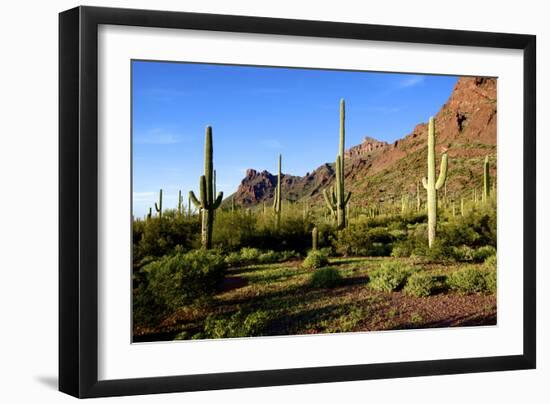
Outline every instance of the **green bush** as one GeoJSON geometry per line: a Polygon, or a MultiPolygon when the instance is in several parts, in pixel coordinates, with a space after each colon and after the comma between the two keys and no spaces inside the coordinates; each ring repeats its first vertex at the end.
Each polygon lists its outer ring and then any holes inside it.
{"type": "Polygon", "coordinates": [[[347,227],[338,234],[338,238],[334,241],[336,252],[346,255],[381,256],[389,256],[392,251],[392,243],[397,239],[386,227],[377,227],[371,228],[368,221],[351,222],[347,227]]]}
{"type": "Polygon", "coordinates": [[[475,250],[472,248],[466,245],[462,245],[458,247],[451,247],[452,249],[452,254],[455,260],[457,261],[466,262],[470,262],[474,260],[474,258],[475,250]]]}
{"type": "Polygon", "coordinates": [[[491,294],[495,294],[497,289],[497,274],[496,270],[487,270],[484,275],[485,275],[486,290],[491,294]]]}
{"type": "Polygon", "coordinates": [[[317,270],[311,274],[309,281],[310,287],[315,288],[331,288],[339,285],[342,281],[342,277],[340,273],[336,268],[330,267],[326,267],[317,270]]]}
{"type": "Polygon", "coordinates": [[[409,276],[416,271],[412,267],[403,265],[397,262],[387,262],[380,265],[380,267],[369,273],[369,286],[375,290],[385,292],[392,292],[401,289],[405,284],[409,276]]]}
{"type": "Polygon", "coordinates": [[[488,271],[474,266],[468,266],[468,267],[452,272],[447,278],[447,284],[451,289],[460,293],[461,294],[465,294],[484,293],[488,291],[491,286],[487,284],[488,271]]]}
{"type": "Polygon", "coordinates": [[[269,313],[261,310],[249,313],[240,310],[228,317],[217,318],[211,315],[207,317],[204,327],[204,337],[209,338],[232,338],[243,337],[260,336],[265,334],[270,323],[271,319],[269,313]]]}
{"type": "Polygon", "coordinates": [[[410,257],[412,251],[413,250],[404,243],[398,243],[400,244],[395,244],[392,250],[391,255],[393,257],[398,257],[396,258],[405,257],[410,257]]]}
{"type": "Polygon", "coordinates": [[[255,264],[266,264],[279,262],[283,262],[296,257],[299,256],[295,251],[280,251],[280,252],[269,250],[263,252],[256,248],[244,247],[238,252],[231,252],[225,256],[225,262],[226,264],[233,267],[255,264]]]}
{"type": "Polygon", "coordinates": [[[496,255],[492,255],[488,257],[487,257],[484,262],[484,266],[489,270],[493,270],[496,271],[497,265],[497,257],[496,255]]]}
{"type": "Polygon", "coordinates": [[[189,218],[183,216],[167,217],[163,217],[162,222],[158,217],[154,217],[146,221],[136,220],[132,222],[133,246],[133,254],[134,270],[138,270],[142,267],[140,264],[144,258],[149,257],[159,258],[168,254],[173,254],[176,246],[178,246],[184,251],[188,251],[199,246],[200,242],[200,224],[196,216],[189,218]]]}
{"type": "Polygon", "coordinates": [[[325,251],[319,250],[311,250],[308,254],[301,266],[307,269],[315,269],[320,268],[328,264],[328,256],[325,251]]]}
{"type": "Polygon", "coordinates": [[[213,294],[224,277],[225,263],[223,258],[219,251],[201,249],[164,257],[145,266],[142,270],[146,273],[147,287],[155,299],[172,310],[196,300],[206,298],[213,294]]]}
{"type": "Polygon", "coordinates": [[[476,262],[483,262],[488,258],[492,256],[496,256],[496,250],[493,246],[487,245],[489,246],[482,246],[476,249],[473,254],[473,260],[476,262]]]}
{"type": "Polygon", "coordinates": [[[260,250],[256,248],[247,247],[243,247],[240,251],[241,261],[244,263],[253,263],[257,262],[261,254],[260,250]]]}
{"type": "Polygon", "coordinates": [[[404,292],[409,295],[419,297],[426,297],[432,295],[438,288],[437,278],[430,274],[423,272],[414,272],[408,279],[404,288],[404,292]]]}

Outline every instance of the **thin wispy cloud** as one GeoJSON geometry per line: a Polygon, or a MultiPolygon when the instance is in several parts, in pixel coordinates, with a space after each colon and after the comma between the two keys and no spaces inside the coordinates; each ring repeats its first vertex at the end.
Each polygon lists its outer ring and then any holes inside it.
{"type": "Polygon", "coordinates": [[[425,76],[411,76],[402,80],[398,85],[399,88],[407,88],[415,86],[420,84],[425,81],[425,76]]]}
{"type": "Polygon", "coordinates": [[[140,133],[136,134],[134,141],[137,144],[162,145],[169,145],[173,144],[180,143],[186,140],[186,137],[179,133],[174,131],[167,131],[163,129],[159,128],[155,128],[148,131],[144,133],[140,133]]]}

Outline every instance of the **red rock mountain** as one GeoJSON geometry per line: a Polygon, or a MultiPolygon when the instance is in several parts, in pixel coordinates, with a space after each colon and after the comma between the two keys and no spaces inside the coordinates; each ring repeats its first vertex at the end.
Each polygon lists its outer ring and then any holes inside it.
{"type": "MultiPolygon", "coordinates": [[[[439,154],[447,150],[449,157],[449,164],[447,184],[451,198],[470,196],[474,188],[481,189],[483,160],[486,155],[490,156],[492,174],[496,175],[496,151],[497,111],[496,78],[465,77],[458,80],[449,98],[436,115],[436,158],[439,165],[439,154]]],[[[418,181],[426,175],[427,143],[427,123],[419,123],[411,133],[391,144],[368,137],[360,144],[349,148],[345,154],[346,189],[352,191],[352,203],[365,207],[370,203],[399,198],[405,194],[415,194],[418,181]]],[[[294,201],[308,199],[315,203],[322,203],[322,190],[333,183],[334,174],[333,163],[325,163],[304,177],[282,174],[282,193],[284,199],[294,201]]],[[[277,180],[276,176],[268,172],[249,169],[234,195],[237,205],[252,206],[262,202],[272,200],[277,180]]]]}

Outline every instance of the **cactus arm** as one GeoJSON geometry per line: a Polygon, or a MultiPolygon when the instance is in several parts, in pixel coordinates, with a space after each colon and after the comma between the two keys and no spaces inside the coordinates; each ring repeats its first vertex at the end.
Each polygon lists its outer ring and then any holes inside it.
{"type": "Polygon", "coordinates": [[[208,191],[206,178],[203,174],[200,178],[200,182],[199,195],[201,203],[201,207],[204,209],[208,209],[209,208],[208,197],[207,195],[208,191]]]}
{"type": "Polygon", "coordinates": [[[448,158],[447,153],[444,153],[442,156],[440,171],[440,174],[437,181],[435,185],[436,190],[439,190],[445,183],[447,178],[447,174],[448,158]]]}
{"type": "Polygon", "coordinates": [[[190,201],[194,204],[197,209],[201,209],[202,207],[201,203],[194,193],[193,191],[189,191],[189,197],[190,201]]]}
{"type": "Polygon", "coordinates": [[[212,209],[219,209],[217,208],[221,205],[223,198],[223,192],[219,192],[216,199],[213,204],[212,209]]]}
{"type": "Polygon", "coordinates": [[[155,202],[154,205],[156,211],[159,212],[160,210],[157,204],[157,202],[155,202]]]}
{"type": "Polygon", "coordinates": [[[331,213],[332,214],[334,214],[334,206],[330,199],[329,195],[328,194],[327,189],[323,189],[323,194],[325,202],[331,213]]]}
{"type": "Polygon", "coordinates": [[[428,182],[426,177],[423,177],[422,180],[422,184],[425,190],[426,189],[427,191],[428,187],[428,182]]]}
{"type": "Polygon", "coordinates": [[[348,192],[344,200],[344,205],[347,205],[351,197],[351,194],[353,193],[349,192],[348,192]]]}

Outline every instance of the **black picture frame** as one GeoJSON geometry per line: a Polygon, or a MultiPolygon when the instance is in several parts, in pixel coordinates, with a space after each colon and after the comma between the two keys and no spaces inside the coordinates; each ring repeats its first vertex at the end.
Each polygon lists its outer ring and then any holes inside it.
{"type": "Polygon", "coordinates": [[[111,8],[77,7],[59,14],[59,293],[59,390],[79,398],[176,392],[390,378],[525,369],[534,369],[536,365],[536,200],[536,37],[532,35],[463,31],[286,19],[111,8]],[[524,64],[523,115],[523,173],[524,177],[523,200],[523,355],[490,357],[272,370],[98,381],[98,284],[97,279],[98,227],[98,28],[100,24],[235,32],[414,43],[519,49],[523,51],[524,64]]]}

